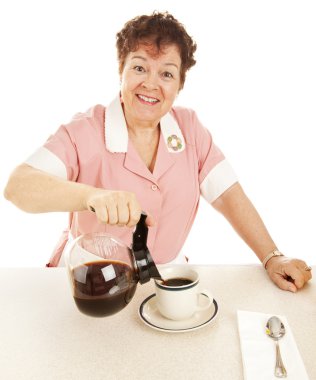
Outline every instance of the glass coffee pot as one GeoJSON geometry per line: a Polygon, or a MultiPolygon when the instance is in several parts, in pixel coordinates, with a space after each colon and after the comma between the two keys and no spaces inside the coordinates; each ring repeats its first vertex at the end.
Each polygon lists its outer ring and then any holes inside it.
{"type": "Polygon", "coordinates": [[[100,232],[84,234],[75,239],[70,245],[65,256],[67,266],[74,299],[77,306],[81,312],[90,316],[99,317],[103,317],[112,315],[123,309],[131,300],[135,293],[138,282],[142,284],[148,282],[151,278],[162,279],[147,247],[147,242],[148,228],[145,223],[147,215],[143,212],[139,221],[133,234],[133,241],[130,249],[124,243],[108,234],[100,232]]]}

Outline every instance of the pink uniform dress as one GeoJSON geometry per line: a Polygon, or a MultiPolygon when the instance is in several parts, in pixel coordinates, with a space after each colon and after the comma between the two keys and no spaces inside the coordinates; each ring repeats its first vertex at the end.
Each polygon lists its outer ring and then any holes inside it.
{"type": "MultiPolygon", "coordinates": [[[[64,179],[106,189],[127,191],[135,193],[142,209],[154,217],[155,226],[149,228],[147,245],[156,264],[163,264],[176,260],[186,239],[195,218],[201,194],[210,204],[237,181],[235,173],[218,147],[214,144],[210,133],[201,123],[193,110],[176,106],[160,120],[160,137],[155,166],[152,174],[141,159],[128,136],[128,132],[119,96],[106,107],[97,104],[84,113],[77,114],[69,123],[61,126],[54,135],[49,138],[44,145],[25,161],[29,165],[64,179]]],[[[118,227],[100,223],[93,212],[89,211],[70,213],[68,228],[63,234],[50,259],[48,266],[58,266],[64,247],[70,236],[74,237],[89,232],[104,231],[122,240],[127,246],[131,245],[133,229],[126,227],[118,227]]]]}

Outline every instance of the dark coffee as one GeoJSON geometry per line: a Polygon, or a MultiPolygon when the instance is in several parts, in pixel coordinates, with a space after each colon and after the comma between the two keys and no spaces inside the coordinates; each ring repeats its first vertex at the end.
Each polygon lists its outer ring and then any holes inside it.
{"type": "Polygon", "coordinates": [[[114,314],[124,308],[131,300],[136,290],[137,282],[133,270],[126,264],[116,261],[108,261],[104,262],[96,262],[86,263],[73,269],[71,273],[73,286],[73,293],[75,302],[79,310],[85,314],[96,317],[102,317],[114,314]]]}
{"type": "Polygon", "coordinates": [[[189,279],[185,278],[177,277],[179,278],[173,278],[166,280],[165,279],[162,283],[162,285],[167,286],[173,287],[177,287],[191,284],[193,281],[189,279]]]}

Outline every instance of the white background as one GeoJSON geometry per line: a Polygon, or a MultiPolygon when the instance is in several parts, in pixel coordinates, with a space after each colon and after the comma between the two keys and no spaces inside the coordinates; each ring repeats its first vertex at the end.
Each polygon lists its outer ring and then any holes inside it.
{"type": "MultiPolygon", "coordinates": [[[[257,208],[280,249],[288,255],[303,258],[310,264],[315,264],[315,239],[316,195],[315,176],[316,153],[314,134],[316,118],[316,22],[315,2],[302,0],[230,1],[138,1],[122,0],[115,2],[89,0],[83,1],[19,1],[9,0],[0,6],[1,65],[0,76],[1,115],[0,140],[0,184],[3,189],[11,171],[39,146],[63,123],[67,122],[76,113],[98,103],[106,105],[119,90],[115,44],[115,35],[129,18],[157,10],[167,10],[183,23],[198,44],[197,63],[188,74],[186,84],[176,103],[194,108],[234,167],[245,190],[257,208]]],[[[62,230],[67,224],[67,214],[26,214],[1,197],[1,247],[0,266],[44,266],[62,230]]],[[[183,250],[194,263],[253,263],[259,261],[223,218],[202,200],[196,221],[183,250]]]]}

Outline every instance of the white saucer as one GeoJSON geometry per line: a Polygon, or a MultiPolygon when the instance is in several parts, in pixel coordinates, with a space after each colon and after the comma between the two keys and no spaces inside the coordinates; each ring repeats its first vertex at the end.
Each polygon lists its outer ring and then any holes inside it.
{"type": "MultiPolygon", "coordinates": [[[[152,294],[152,295],[145,299],[140,306],[139,311],[139,315],[141,319],[145,324],[154,329],[161,331],[169,332],[173,333],[184,332],[195,330],[204,327],[214,321],[218,313],[218,307],[217,303],[214,299],[210,307],[205,310],[199,311],[194,314],[191,318],[184,320],[176,321],[168,319],[162,316],[158,310],[156,304],[156,294],[152,294]]],[[[203,294],[203,296],[207,297],[207,295],[203,294]]]]}

